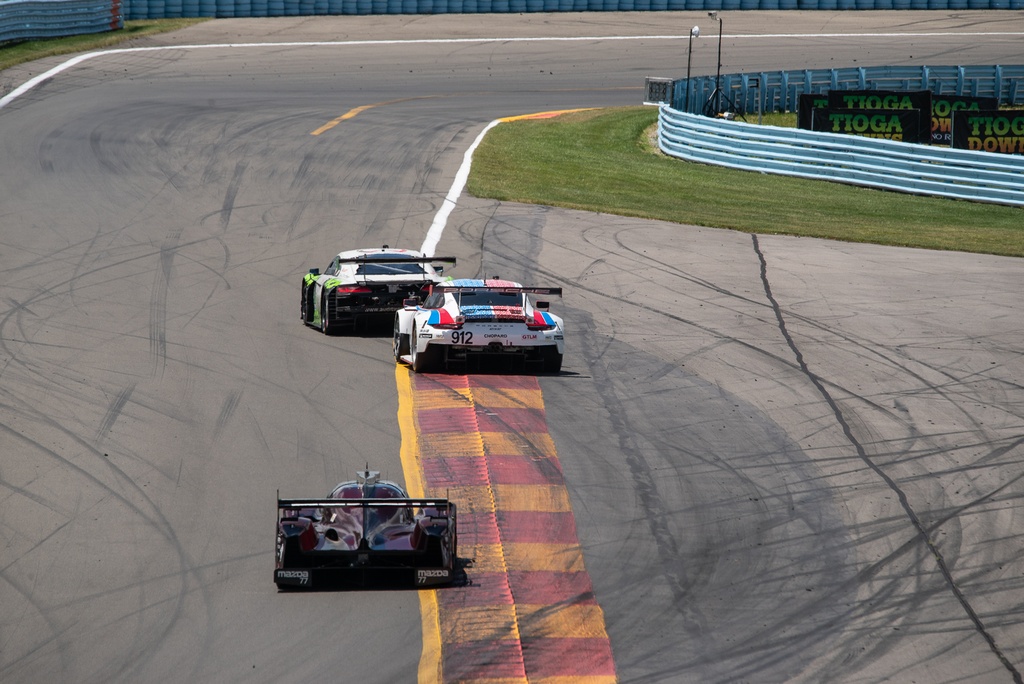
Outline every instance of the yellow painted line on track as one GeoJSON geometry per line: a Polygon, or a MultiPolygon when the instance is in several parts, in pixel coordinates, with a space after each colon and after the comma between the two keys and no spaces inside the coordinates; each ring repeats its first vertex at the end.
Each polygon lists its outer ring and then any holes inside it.
{"type": "Polygon", "coordinates": [[[401,437],[401,443],[400,456],[404,472],[406,488],[410,496],[414,498],[424,497],[425,493],[422,475],[419,464],[419,446],[413,411],[411,371],[408,367],[402,364],[396,364],[396,381],[398,392],[399,406],[398,419],[401,437]]]}
{"type": "MultiPolygon", "coordinates": [[[[422,475],[419,464],[419,448],[413,410],[411,372],[409,368],[401,364],[396,364],[396,380],[399,402],[398,419],[401,437],[400,456],[404,472],[406,488],[411,497],[421,497],[425,495],[422,475]]],[[[424,683],[441,681],[442,671],[441,649],[442,645],[439,618],[439,609],[436,590],[418,590],[420,604],[422,639],[422,650],[418,671],[418,681],[424,683]]]]}
{"type": "Polygon", "coordinates": [[[353,108],[344,114],[332,120],[310,133],[312,135],[317,136],[333,128],[345,120],[350,119],[367,110],[378,107],[409,101],[423,99],[429,99],[437,96],[420,96],[404,98],[369,104],[353,108]]]}
{"type": "MultiPolygon", "coordinates": [[[[421,99],[429,99],[438,96],[420,96],[392,100],[364,105],[353,108],[344,114],[330,121],[312,132],[311,135],[317,136],[335,127],[342,122],[352,118],[367,110],[378,107],[409,101],[421,99]]],[[[503,122],[509,122],[521,120],[551,118],[563,114],[581,111],[587,111],[593,108],[560,110],[507,117],[499,120],[503,122]]]]}
{"type": "Polygon", "coordinates": [[[510,122],[522,120],[535,119],[552,118],[564,114],[585,111],[589,111],[596,108],[581,108],[577,109],[557,110],[544,112],[500,118],[499,121],[504,122],[510,122]]]}

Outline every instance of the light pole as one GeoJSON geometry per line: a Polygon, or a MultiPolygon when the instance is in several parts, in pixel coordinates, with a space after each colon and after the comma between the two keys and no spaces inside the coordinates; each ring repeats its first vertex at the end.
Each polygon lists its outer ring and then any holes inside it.
{"type": "Polygon", "coordinates": [[[723,20],[719,15],[718,11],[709,11],[707,15],[719,23],[717,68],[716,75],[715,88],[705,107],[705,115],[708,115],[708,110],[713,108],[713,115],[719,114],[721,110],[720,105],[721,94],[720,85],[721,58],[723,20]]]}
{"type": "Polygon", "coordinates": [[[690,80],[691,68],[692,46],[692,39],[700,36],[700,30],[698,26],[693,26],[690,31],[688,43],[687,77],[686,93],[684,99],[684,110],[689,114],[688,103],[689,95],[691,88],[690,80]]]}

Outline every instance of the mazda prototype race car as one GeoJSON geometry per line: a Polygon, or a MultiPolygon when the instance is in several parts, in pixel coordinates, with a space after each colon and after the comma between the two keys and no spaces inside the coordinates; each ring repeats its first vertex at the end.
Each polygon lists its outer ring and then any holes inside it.
{"type": "Polygon", "coordinates": [[[561,288],[525,287],[516,282],[496,280],[456,279],[433,285],[430,293],[422,303],[411,300],[395,315],[394,352],[397,361],[409,363],[416,372],[447,369],[454,365],[467,369],[485,359],[501,362],[508,366],[533,367],[544,372],[557,373],[561,368],[564,348],[563,319],[548,312],[548,296],[562,296],[561,288]]]}
{"type": "Polygon", "coordinates": [[[428,257],[417,251],[391,248],[386,245],[381,248],[352,250],[338,253],[322,274],[314,267],[303,277],[301,297],[301,316],[304,323],[318,328],[327,335],[344,329],[351,329],[375,316],[382,316],[388,321],[408,297],[425,296],[430,284],[443,282],[442,267],[432,265],[438,263],[456,264],[455,257],[428,257]]]}
{"type": "Polygon", "coordinates": [[[456,578],[456,506],[447,499],[412,499],[398,484],[380,479],[377,471],[366,470],[357,473],[357,480],[338,484],[326,499],[278,499],[275,582],[280,589],[377,585],[381,583],[406,583],[421,587],[449,584],[456,578]]]}

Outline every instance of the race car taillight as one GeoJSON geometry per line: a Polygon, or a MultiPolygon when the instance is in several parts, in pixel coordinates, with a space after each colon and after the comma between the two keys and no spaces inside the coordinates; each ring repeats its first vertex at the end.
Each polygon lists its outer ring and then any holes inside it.
{"type": "Polygon", "coordinates": [[[556,327],[554,323],[550,322],[548,318],[546,318],[542,311],[535,310],[532,318],[528,316],[525,320],[528,329],[534,331],[552,330],[556,327]]]}
{"type": "Polygon", "coordinates": [[[458,315],[451,322],[445,321],[432,324],[434,328],[443,329],[461,329],[465,321],[465,315],[458,315]]]}
{"type": "Polygon", "coordinates": [[[372,289],[367,287],[357,286],[340,286],[335,289],[336,294],[354,294],[371,293],[372,289]]]}

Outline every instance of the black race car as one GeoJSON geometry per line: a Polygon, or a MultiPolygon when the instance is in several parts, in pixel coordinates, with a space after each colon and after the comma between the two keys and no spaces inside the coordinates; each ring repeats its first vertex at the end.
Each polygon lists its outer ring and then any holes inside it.
{"type": "Polygon", "coordinates": [[[443,267],[435,264],[456,264],[455,257],[429,257],[417,251],[393,248],[385,245],[381,248],[352,250],[338,253],[322,274],[317,268],[311,269],[303,278],[301,293],[301,318],[304,323],[318,328],[326,334],[331,334],[371,322],[374,318],[388,324],[407,298],[424,296],[431,284],[443,282],[443,267]]]}

